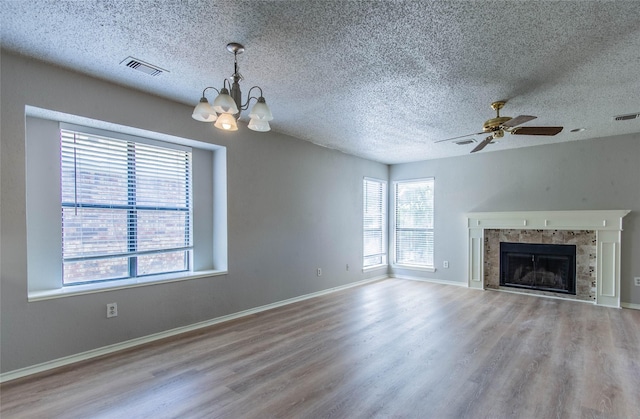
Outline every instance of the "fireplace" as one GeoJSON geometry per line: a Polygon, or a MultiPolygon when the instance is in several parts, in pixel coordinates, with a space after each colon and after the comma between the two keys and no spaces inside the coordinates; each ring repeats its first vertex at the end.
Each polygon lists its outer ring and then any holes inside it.
{"type": "Polygon", "coordinates": [[[631,211],[627,210],[579,210],[577,211],[521,211],[499,212],[475,212],[466,214],[468,231],[468,284],[470,288],[481,289],[509,289],[524,293],[570,299],[591,301],[598,305],[620,308],[620,281],[621,259],[622,219],[631,211]],[[519,288],[501,287],[499,283],[500,272],[500,242],[557,244],[576,245],[575,282],[575,296],[565,292],[552,292],[519,288]]]}
{"type": "Polygon", "coordinates": [[[552,292],[576,295],[576,245],[518,243],[500,242],[500,286],[552,292]]]}

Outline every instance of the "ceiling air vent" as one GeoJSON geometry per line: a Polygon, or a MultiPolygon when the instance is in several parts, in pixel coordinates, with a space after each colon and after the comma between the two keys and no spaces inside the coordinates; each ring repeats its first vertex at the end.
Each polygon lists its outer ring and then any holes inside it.
{"type": "Polygon", "coordinates": [[[132,57],[128,57],[120,63],[123,64],[130,68],[137,70],[149,75],[154,76],[158,76],[165,72],[169,72],[161,68],[132,57]]]}
{"type": "Polygon", "coordinates": [[[638,118],[640,118],[640,113],[634,113],[636,114],[631,114],[616,116],[614,118],[615,121],[623,121],[630,120],[638,118]]]}
{"type": "Polygon", "coordinates": [[[456,141],[455,144],[460,145],[465,145],[477,142],[473,139],[468,139],[464,140],[456,141]]]}

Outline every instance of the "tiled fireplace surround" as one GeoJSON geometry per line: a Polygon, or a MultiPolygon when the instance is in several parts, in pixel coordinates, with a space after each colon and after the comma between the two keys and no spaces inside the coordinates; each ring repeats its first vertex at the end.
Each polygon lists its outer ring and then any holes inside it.
{"type": "Polygon", "coordinates": [[[471,213],[467,214],[469,247],[469,287],[481,289],[499,289],[587,301],[600,305],[615,307],[620,307],[620,248],[622,225],[622,218],[630,212],[622,209],[612,211],[548,211],[471,213]],[[571,244],[576,245],[576,296],[542,291],[517,290],[499,286],[500,265],[500,242],[571,244]]]}

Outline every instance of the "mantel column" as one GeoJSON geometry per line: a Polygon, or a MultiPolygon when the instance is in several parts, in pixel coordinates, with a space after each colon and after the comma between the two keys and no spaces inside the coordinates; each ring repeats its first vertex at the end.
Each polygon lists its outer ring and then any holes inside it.
{"type": "Polygon", "coordinates": [[[471,288],[480,289],[484,289],[484,230],[481,228],[469,228],[469,253],[468,255],[469,261],[468,265],[469,269],[469,277],[468,286],[471,288]]]}
{"type": "Polygon", "coordinates": [[[621,232],[617,231],[606,231],[600,230],[596,232],[597,236],[597,254],[596,259],[597,263],[596,304],[613,307],[620,307],[620,254],[621,232]]]}

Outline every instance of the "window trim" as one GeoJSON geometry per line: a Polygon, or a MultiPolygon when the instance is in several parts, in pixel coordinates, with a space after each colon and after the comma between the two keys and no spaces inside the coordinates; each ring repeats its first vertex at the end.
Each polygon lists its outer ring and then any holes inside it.
{"type": "Polygon", "coordinates": [[[362,263],[362,271],[364,272],[387,268],[389,264],[388,228],[388,207],[389,203],[388,194],[388,182],[385,180],[369,177],[363,177],[363,206],[362,204],[363,211],[362,238],[363,242],[362,263]],[[365,232],[364,227],[365,187],[365,182],[375,182],[381,184],[381,187],[384,193],[382,205],[383,212],[382,215],[382,224],[381,228],[384,251],[384,263],[379,264],[364,266],[364,236],[365,232]]]}
{"type": "Polygon", "coordinates": [[[226,147],[209,143],[112,123],[26,105],[25,110],[26,123],[25,150],[27,177],[26,203],[27,217],[27,298],[29,302],[136,287],[166,284],[177,281],[220,276],[228,274],[227,182],[226,147]],[[158,142],[164,146],[167,142],[176,147],[191,147],[193,152],[193,195],[199,197],[194,203],[194,232],[192,244],[200,256],[193,261],[192,271],[162,274],[80,285],[62,286],[62,256],[59,247],[51,248],[50,243],[62,242],[58,211],[42,211],[43,208],[60,208],[60,162],[50,156],[59,156],[59,125],[65,123],[99,131],[133,136],[154,143],[158,142]]]}
{"type": "Polygon", "coordinates": [[[435,272],[435,238],[434,236],[433,262],[432,266],[420,264],[398,263],[397,260],[397,243],[396,224],[397,202],[396,203],[397,188],[398,184],[415,183],[430,181],[432,182],[434,191],[433,213],[434,219],[434,224],[433,228],[427,228],[424,230],[435,232],[435,177],[423,177],[425,178],[406,179],[393,181],[392,198],[393,202],[392,206],[391,229],[390,227],[391,241],[391,266],[394,268],[428,272],[435,272]]]}

